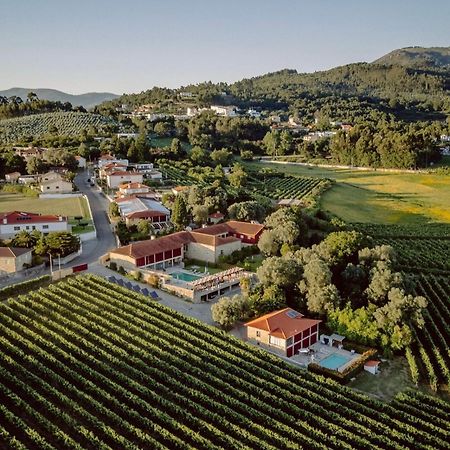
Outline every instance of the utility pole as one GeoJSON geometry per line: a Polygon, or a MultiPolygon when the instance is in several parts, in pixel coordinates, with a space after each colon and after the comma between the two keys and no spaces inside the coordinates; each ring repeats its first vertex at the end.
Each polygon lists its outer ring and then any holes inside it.
{"type": "Polygon", "coordinates": [[[58,254],[58,270],[61,271],[61,265],[60,258],[61,260],[60,255],[61,254],[58,254]]]}
{"type": "Polygon", "coordinates": [[[49,253],[50,261],[50,268],[51,276],[53,276],[53,272],[52,259],[51,253],[49,253]]]}

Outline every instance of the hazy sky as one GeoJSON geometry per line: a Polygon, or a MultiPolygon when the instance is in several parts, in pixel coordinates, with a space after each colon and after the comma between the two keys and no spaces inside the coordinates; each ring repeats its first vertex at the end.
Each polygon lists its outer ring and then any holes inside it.
{"type": "Polygon", "coordinates": [[[393,49],[412,45],[433,46],[450,46],[450,0],[309,0],[221,0],[0,0],[0,90],[18,86],[32,88],[53,88],[75,93],[91,91],[139,92],[155,85],[173,87],[207,80],[228,82],[285,68],[294,68],[300,71],[316,71],[352,62],[373,60],[393,49]]]}

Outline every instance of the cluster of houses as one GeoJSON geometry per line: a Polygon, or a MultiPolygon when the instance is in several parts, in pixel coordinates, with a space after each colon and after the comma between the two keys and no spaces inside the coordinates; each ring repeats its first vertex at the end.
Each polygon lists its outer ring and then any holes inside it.
{"type": "Polygon", "coordinates": [[[53,170],[44,174],[30,175],[23,175],[19,172],[13,172],[5,175],[5,180],[10,183],[29,184],[37,184],[40,192],[43,194],[67,194],[73,192],[73,186],[72,182],[68,181],[66,177],[65,171],[61,170],[59,171],[53,170]]]}
{"type": "Polygon", "coordinates": [[[217,263],[220,256],[229,255],[237,250],[241,250],[243,246],[257,244],[265,225],[236,221],[229,221],[190,231],[182,231],[150,240],[134,242],[125,246],[119,247],[109,252],[109,260],[127,269],[147,268],[151,270],[161,270],[182,264],[186,258],[203,261],[207,263],[217,263]]]}
{"type": "Polygon", "coordinates": [[[148,179],[159,182],[162,182],[162,173],[154,168],[153,164],[149,163],[141,164],[132,164],[126,159],[121,159],[109,154],[100,155],[98,162],[99,178],[106,181],[108,188],[113,189],[118,189],[120,185],[127,183],[136,183],[143,184],[144,179],[148,179]]]}

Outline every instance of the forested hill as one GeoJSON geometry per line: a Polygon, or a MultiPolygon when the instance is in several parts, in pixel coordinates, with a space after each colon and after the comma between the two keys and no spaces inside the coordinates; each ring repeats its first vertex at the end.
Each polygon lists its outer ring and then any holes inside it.
{"type": "Polygon", "coordinates": [[[92,92],[76,95],[53,89],[30,89],[17,87],[6,90],[0,92],[0,96],[9,98],[12,97],[20,97],[24,102],[27,98],[29,92],[35,93],[39,99],[48,101],[65,103],[68,102],[73,106],[81,106],[87,109],[91,108],[103,102],[111,100],[118,97],[116,94],[105,92],[92,92]]]}
{"type": "Polygon", "coordinates": [[[374,61],[375,64],[397,65],[414,68],[439,68],[450,69],[450,47],[433,47],[429,48],[419,47],[408,47],[406,48],[398,49],[391,52],[374,61]]]}
{"type": "Polygon", "coordinates": [[[320,110],[336,120],[346,120],[353,121],[360,117],[368,118],[374,110],[377,118],[384,114],[393,114],[398,118],[407,120],[444,119],[450,108],[450,68],[416,69],[399,65],[390,65],[370,63],[355,63],[313,73],[299,73],[295,70],[287,69],[239,81],[232,84],[220,83],[203,83],[193,86],[187,86],[176,90],[156,88],[136,94],[122,96],[112,102],[101,105],[99,109],[105,112],[121,104],[127,104],[131,108],[145,104],[152,104],[158,111],[181,109],[186,103],[179,98],[180,92],[189,92],[194,95],[188,101],[195,106],[206,106],[216,103],[231,103],[243,108],[254,107],[272,111],[279,110],[310,119],[316,110],[320,110]]]}

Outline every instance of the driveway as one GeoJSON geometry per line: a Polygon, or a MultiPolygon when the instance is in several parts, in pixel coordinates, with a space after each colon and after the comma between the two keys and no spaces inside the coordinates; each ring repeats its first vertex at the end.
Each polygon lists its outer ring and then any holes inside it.
{"type": "Polygon", "coordinates": [[[157,292],[160,299],[158,302],[183,314],[197,319],[208,324],[213,325],[216,323],[212,320],[211,311],[211,304],[215,302],[199,303],[192,303],[181,298],[177,297],[159,289],[153,288],[147,284],[134,281],[122,276],[118,273],[107,268],[98,263],[89,264],[88,272],[96,274],[103,277],[114,276],[116,279],[121,278],[125,281],[131,281],[133,285],[138,285],[157,292]]]}
{"type": "Polygon", "coordinates": [[[88,170],[77,174],[74,181],[79,190],[88,198],[92,213],[93,219],[97,232],[97,238],[83,243],[83,251],[81,256],[65,267],[70,267],[75,265],[87,263],[88,264],[96,262],[103,255],[117,246],[115,236],[112,231],[112,227],[108,219],[107,214],[109,207],[109,202],[101,192],[96,187],[92,187],[85,180],[90,176],[88,170]]]}

